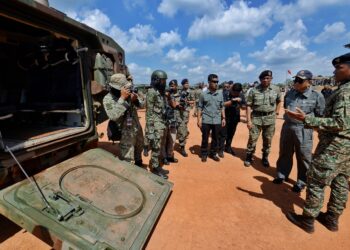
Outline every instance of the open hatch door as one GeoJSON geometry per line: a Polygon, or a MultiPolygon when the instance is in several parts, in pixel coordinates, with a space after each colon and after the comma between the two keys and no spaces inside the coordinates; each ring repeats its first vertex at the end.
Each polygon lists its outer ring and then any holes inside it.
{"type": "Polygon", "coordinates": [[[27,180],[15,184],[0,191],[0,213],[51,245],[61,244],[63,249],[140,249],[146,241],[170,195],[173,184],[131,164],[121,161],[110,153],[101,149],[93,149],[54,166],[34,176],[50,206],[46,205],[36,188],[27,180]]]}

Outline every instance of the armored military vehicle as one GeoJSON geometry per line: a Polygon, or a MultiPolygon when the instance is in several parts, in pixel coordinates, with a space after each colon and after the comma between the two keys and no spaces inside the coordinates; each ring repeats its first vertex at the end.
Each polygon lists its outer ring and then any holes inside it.
{"type": "Polygon", "coordinates": [[[57,248],[82,249],[138,249],[142,247],[151,231],[170,193],[172,184],[141,169],[120,161],[111,154],[97,147],[98,137],[95,125],[106,119],[101,101],[106,92],[106,86],[111,75],[119,69],[118,53],[124,55],[123,49],[110,37],[70,18],[45,4],[46,1],[20,0],[0,1],[0,189],[0,213],[57,248]],[[25,179],[26,174],[33,176],[25,179]]]}

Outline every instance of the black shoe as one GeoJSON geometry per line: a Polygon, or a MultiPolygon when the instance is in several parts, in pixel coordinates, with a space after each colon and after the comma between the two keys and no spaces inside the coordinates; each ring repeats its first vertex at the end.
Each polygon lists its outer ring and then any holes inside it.
{"type": "Polygon", "coordinates": [[[233,155],[234,157],[236,154],[232,149],[230,146],[229,148],[225,148],[225,152],[233,155]]]}
{"type": "Polygon", "coordinates": [[[278,178],[275,178],[272,182],[275,184],[282,184],[285,180],[286,179],[282,178],[276,177],[278,178]]]}
{"type": "Polygon", "coordinates": [[[167,158],[168,162],[177,163],[178,161],[179,160],[173,157],[169,157],[167,158]]]}
{"type": "Polygon", "coordinates": [[[269,168],[270,166],[270,162],[269,164],[268,157],[267,156],[263,156],[262,161],[262,163],[265,168],[269,168]]]}
{"type": "Polygon", "coordinates": [[[246,158],[244,162],[244,166],[247,167],[251,166],[251,165],[253,161],[253,155],[251,153],[247,153],[246,158]]]}
{"type": "Polygon", "coordinates": [[[169,174],[170,173],[169,170],[163,169],[165,168],[160,167],[161,171],[166,174],[169,174]]]}
{"type": "Polygon", "coordinates": [[[308,233],[313,233],[314,231],[314,222],[315,218],[306,216],[304,215],[298,215],[294,213],[290,212],[289,211],[286,215],[289,221],[296,225],[308,233]]]}
{"type": "Polygon", "coordinates": [[[214,161],[219,162],[220,160],[220,158],[216,155],[211,155],[208,157],[214,160],[214,161]]]}
{"type": "Polygon", "coordinates": [[[143,150],[143,154],[146,158],[149,154],[148,153],[149,149],[148,151],[148,146],[145,146],[143,150]]]}
{"type": "Polygon", "coordinates": [[[316,219],[329,230],[333,232],[337,232],[338,230],[338,224],[339,214],[335,214],[327,211],[326,213],[320,212],[320,213],[316,219]]]}
{"type": "Polygon", "coordinates": [[[291,189],[292,191],[296,193],[300,193],[303,189],[303,187],[298,186],[300,185],[294,184],[292,188],[291,189]]]}
{"type": "Polygon", "coordinates": [[[207,156],[202,156],[201,159],[202,162],[206,162],[207,160],[207,156]]]}
{"type": "Polygon", "coordinates": [[[224,158],[224,154],[221,150],[218,154],[218,155],[220,158],[224,158]]]}
{"type": "Polygon", "coordinates": [[[155,167],[152,171],[152,173],[163,178],[164,179],[168,179],[168,177],[166,171],[160,167],[156,168],[155,167]]]}
{"type": "Polygon", "coordinates": [[[143,163],[142,160],[137,160],[136,162],[135,160],[135,165],[139,167],[143,167],[143,163]]]}
{"type": "Polygon", "coordinates": [[[185,157],[188,157],[188,155],[186,151],[185,152],[185,147],[183,146],[181,146],[180,154],[185,157]]]}
{"type": "Polygon", "coordinates": [[[170,164],[167,159],[168,158],[164,158],[163,160],[163,164],[166,165],[170,165],[170,164]]]}

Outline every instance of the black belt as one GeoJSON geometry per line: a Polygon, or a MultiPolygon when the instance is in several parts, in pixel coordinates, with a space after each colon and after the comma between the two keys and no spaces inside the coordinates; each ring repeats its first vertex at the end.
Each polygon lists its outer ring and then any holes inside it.
{"type": "Polygon", "coordinates": [[[271,115],[275,113],[275,111],[267,112],[254,111],[252,112],[253,116],[266,116],[271,115]]]}

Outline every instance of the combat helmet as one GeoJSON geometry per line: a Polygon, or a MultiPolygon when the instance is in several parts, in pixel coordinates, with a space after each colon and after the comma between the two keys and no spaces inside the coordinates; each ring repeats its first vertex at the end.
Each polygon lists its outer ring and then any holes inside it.
{"type": "Polygon", "coordinates": [[[165,71],[161,70],[156,70],[152,73],[151,78],[151,82],[154,84],[159,84],[161,79],[167,79],[167,75],[165,71]]]}

